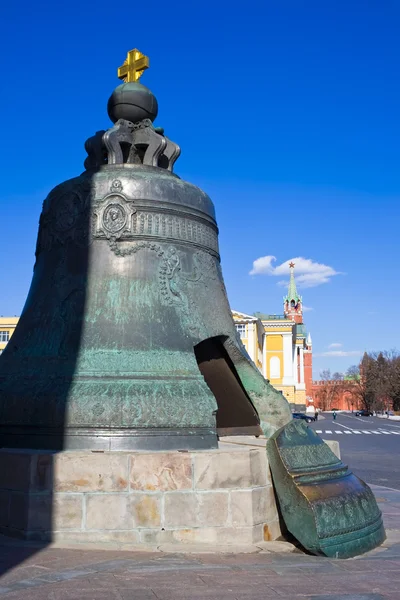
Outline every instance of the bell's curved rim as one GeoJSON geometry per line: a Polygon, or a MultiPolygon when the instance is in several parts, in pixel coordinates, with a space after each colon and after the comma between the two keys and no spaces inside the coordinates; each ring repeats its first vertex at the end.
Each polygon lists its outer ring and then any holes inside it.
{"type": "Polygon", "coordinates": [[[13,448],[30,447],[53,451],[66,450],[75,450],[138,451],[201,450],[214,449],[218,447],[217,429],[213,427],[157,428],[131,428],[127,429],[115,428],[69,428],[64,429],[22,426],[18,427],[0,426],[0,443],[3,447],[13,448]],[[21,447],[20,440],[24,442],[21,447]]]}

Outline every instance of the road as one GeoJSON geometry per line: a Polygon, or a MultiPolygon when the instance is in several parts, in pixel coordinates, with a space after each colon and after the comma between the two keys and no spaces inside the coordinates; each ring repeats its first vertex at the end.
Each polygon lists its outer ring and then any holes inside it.
{"type": "Polygon", "coordinates": [[[348,465],[355,474],[368,483],[385,486],[400,490],[400,421],[396,421],[374,417],[357,417],[347,414],[337,413],[337,418],[334,423],[331,413],[324,413],[318,421],[309,425],[325,440],[332,439],[339,441],[341,450],[341,457],[344,463],[348,465]]]}

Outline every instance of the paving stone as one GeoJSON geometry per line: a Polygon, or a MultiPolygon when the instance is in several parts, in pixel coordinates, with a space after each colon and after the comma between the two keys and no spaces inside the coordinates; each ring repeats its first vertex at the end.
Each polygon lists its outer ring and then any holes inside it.
{"type": "Polygon", "coordinates": [[[224,526],[228,526],[228,507],[229,499],[228,492],[222,491],[217,492],[181,493],[166,493],[165,498],[164,512],[165,518],[164,527],[204,527],[206,528],[224,526]]]}
{"type": "Polygon", "coordinates": [[[0,525],[5,526],[9,526],[10,502],[10,491],[0,491],[0,525]]]}
{"type": "MultiPolygon", "coordinates": [[[[284,597],[278,594],[271,589],[267,590],[268,595],[264,592],[259,593],[253,591],[249,592],[239,593],[234,592],[234,599],[237,600],[267,600],[271,599],[280,600],[293,600],[293,596],[288,597],[286,596],[284,597]]],[[[312,600],[310,596],[310,599],[302,596],[300,600],[312,600]]],[[[233,596],[230,596],[232,600],[233,596]]]]}
{"type": "Polygon", "coordinates": [[[10,505],[9,520],[8,526],[14,529],[21,531],[26,529],[28,525],[29,499],[25,493],[12,493],[10,501],[10,505]]]}
{"type": "Polygon", "coordinates": [[[54,491],[53,488],[54,461],[57,454],[50,451],[39,454],[33,451],[31,459],[31,478],[29,487],[30,491],[47,491],[51,493],[54,491]]]}
{"type": "Polygon", "coordinates": [[[157,598],[155,594],[151,589],[147,590],[126,590],[117,588],[122,600],[154,600],[157,598]]]}
{"type": "Polygon", "coordinates": [[[120,494],[95,494],[97,495],[88,494],[86,498],[86,517],[85,528],[88,530],[92,529],[99,530],[129,530],[133,528],[133,518],[130,510],[128,494],[124,495],[120,494]]]}
{"type": "MultiPolygon", "coordinates": [[[[59,600],[60,597],[57,594],[61,591],[54,587],[47,586],[45,590],[42,588],[21,590],[5,594],[0,594],[0,598],[7,600],[59,600]]],[[[115,600],[114,598],[110,599],[111,600],[115,600]]],[[[71,597],[67,599],[71,600],[71,597]]],[[[0,590],[1,593],[1,587],[0,590]]]]}
{"type": "Polygon", "coordinates": [[[53,496],[52,509],[52,526],[54,530],[81,529],[82,525],[83,503],[83,495],[79,494],[56,494],[53,496]]]}
{"type": "Polygon", "coordinates": [[[172,538],[172,541],[186,544],[190,543],[223,544],[233,545],[238,544],[253,544],[261,539],[260,534],[252,527],[230,528],[232,527],[217,527],[207,528],[186,528],[171,530],[170,534],[172,538]]]}
{"type": "MultiPolygon", "coordinates": [[[[399,580],[392,577],[393,572],[387,572],[382,574],[378,571],[367,573],[365,573],[350,577],[348,575],[344,580],[346,584],[346,590],[361,593],[374,592],[372,593],[393,592],[397,592],[399,589],[399,580]]],[[[334,583],[333,579],[331,583],[334,583]]]]}
{"type": "Polygon", "coordinates": [[[320,578],[309,578],[307,582],[295,580],[291,583],[283,581],[279,582],[269,583],[274,591],[282,595],[295,596],[314,595],[317,588],[322,594],[333,594],[356,593],[360,593],[360,587],[355,583],[339,581],[336,577],[336,581],[331,583],[324,583],[320,581],[320,578]]]}
{"type": "Polygon", "coordinates": [[[277,511],[274,494],[272,486],[262,487],[251,490],[233,490],[230,492],[231,506],[232,524],[237,527],[250,526],[275,520],[275,516],[277,511]]]}
{"type": "Polygon", "coordinates": [[[268,522],[263,524],[263,538],[264,542],[273,542],[278,539],[282,537],[282,533],[279,521],[278,519],[268,522]]]}
{"type": "Polygon", "coordinates": [[[289,542],[283,541],[279,541],[275,541],[263,542],[255,544],[257,548],[261,549],[263,552],[272,553],[291,553],[296,551],[296,547],[289,542]]]}
{"type": "Polygon", "coordinates": [[[25,491],[29,489],[31,484],[31,461],[32,453],[28,451],[17,451],[4,449],[0,449],[0,489],[4,490],[25,491]]]}
{"type": "Polygon", "coordinates": [[[161,523],[161,494],[152,494],[136,493],[129,495],[129,507],[133,520],[133,526],[140,528],[159,528],[161,523]]]}
{"type": "Polygon", "coordinates": [[[57,600],[120,600],[121,597],[117,590],[109,590],[97,589],[95,588],[90,590],[61,590],[56,592],[52,598],[52,599],[57,600]]]}
{"type": "MultiPolygon", "coordinates": [[[[132,529],[187,529],[186,540],[193,535],[195,541],[214,539],[218,543],[250,543],[275,538],[280,534],[276,506],[263,497],[261,489],[262,483],[269,496],[272,489],[264,486],[269,479],[265,449],[236,448],[200,453],[157,453],[71,452],[35,454],[23,451],[20,455],[11,454],[11,459],[29,466],[30,486],[29,495],[13,489],[12,513],[0,525],[0,531],[9,535],[13,533],[26,534],[32,539],[47,538],[55,530],[56,543],[61,544],[62,532],[97,531],[128,531],[132,529]],[[229,492],[236,483],[241,487],[248,484],[257,488],[252,501],[251,519],[238,520],[237,524],[231,522],[229,492]],[[206,461],[205,470],[208,474],[202,479],[199,490],[195,490],[192,463],[197,459],[206,461]],[[265,506],[273,512],[268,521],[261,516],[266,513],[265,506]],[[255,524],[266,525],[265,531],[259,528],[247,530],[255,524]],[[54,471],[54,489],[50,493],[51,476],[54,471]],[[212,527],[224,528],[213,536],[212,527]],[[238,540],[236,534],[245,534],[245,538],[238,540]],[[189,530],[205,528],[204,533],[189,530]],[[237,533],[236,526],[244,530],[237,533]],[[177,494],[173,499],[168,494],[177,494]],[[40,493],[33,491],[40,488],[40,493]]],[[[8,499],[0,494],[0,505],[3,515],[7,514],[8,499]]],[[[74,536],[66,535],[65,544],[74,542],[74,536]]],[[[238,510],[240,498],[236,497],[233,509],[238,510]]],[[[111,537],[105,532],[104,542],[109,545],[111,537]]],[[[77,544],[84,538],[82,533],[75,536],[77,544]]],[[[89,545],[95,543],[89,534],[87,540],[89,545]]],[[[175,541],[173,536],[166,541],[175,541]]],[[[147,533],[148,538],[154,537],[147,533]]]]}
{"type": "Polygon", "coordinates": [[[57,455],[54,465],[54,492],[95,492],[102,491],[107,492],[128,490],[128,467],[129,455],[109,452],[97,453],[62,452],[57,455]]]}
{"type": "Polygon", "coordinates": [[[168,491],[175,490],[192,489],[192,460],[191,455],[177,452],[165,453],[132,454],[130,457],[130,484],[131,490],[154,491],[168,491]]]}
{"type": "Polygon", "coordinates": [[[140,543],[143,544],[156,547],[164,543],[169,543],[173,541],[170,531],[164,531],[159,528],[155,529],[142,529],[138,532],[139,536],[140,543]]]}
{"type": "Polygon", "coordinates": [[[10,526],[18,530],[43,531],[50,531],[52,527],[52,516],[53,498],[51,494],[47,494],[35,493],[28,495],[24,493],[16,492],[12,492],[10,502],[10,526]]]}
{"type": "Polygon", "coordinates": [[[198,453],[194,457],[194,487],[199,490],[204,489],[216,489],[225,488],[238,489],[256,486],[266,486],[268,474],[264,449],[250,451],[246,450],[233,452],[219,453],[206,452],[203,454],[198,453]]]}
{"type": "Polygon", "coordinates": [[[226,492],[210,492],[208,493],[197,493],[196,498],[198,503],[197,512],[197,521],[199,526],[205,526],[209,527],[216,526],[226,526],[228,521],[228,506],[229,494],[226,492]]]}
{"type": "MultiPolygon", "coordinates": [[[[372,572],[377,569],[376,561],[368,558],[361,558],[363,559],[353,560],[341,561],[341,568],[346,571],[351,572],[363,572],[368,573],[372,572]]],[[[399,571],[399,565],[395,561],[385,560],[380,565],[379,570],[380,572],[387,571],[399,571]]]]}
{"type": "Polygon", "coordinates": [[[44,575],[48,573],[50,569],[42,566],[32,565],[26,566],[22,565],[7,572],[2,573],[0,585],[3,586],[8,586],[12,583],[16,582],[22,579],[30,579],[36,576],[44,575]]]}
{"type": "Polygon", "coordinates": [[[176,553],[201,555],[202,554],[214,554],[217,552],[231,554],[245,554],[249,553],[251,554],[259,552],[259,548],[255,545],[224,545],[218,544],[218,550],[215,544],[197,543],[199,544],[190,544],[190,546],[183,544],[166,544],[168,543],[158,546],[158,550],[165,553],[176,553]]]}
{"type": "Polygon", "coordinates": [[[121,531],[104,530],[102,531],[66,531],[53,533],[53,544],[56,550],[67,546],[87,552],[91,550],[97,550],[104,552],[108,545],[111,551],[121,550],[127,546],[132,551],[134,546],[138,546],[140,540],[138,531],[133,530],[121,531]]]}
{"type": "Polygon", "coordinates": [[[334,594],[327,595],[313,595],[312,598],[314,600],[385,600],[386,597],[379,594],[338,594],[340,595],[334,594]]]}
{"type": "MultiPolygon", "coordinates": [[[[203,598],[212,598],[212,600],[236,600],[236,597],[233,592],[225,592],[222,590],[210,590],[205,593],[200,592],[182,591],[174,594],[168,591],[163,592],[157,591],[157,596],[158,600],[200,600],[203,598]]],[[[264,593],[263,600],[271,598],[271,596],[267,596],[266,597],[264,593]]],[[[278,598],[278,596],[274,596],[274,598],[278,598]]]]}
{"type": "Polygon", "coordinates": [[[164,518],[165,518],[164,525],[166,527],[183,527],[188,528],[197,526],[198,520],[197,509],[198,505],[196,497],[194,493],[177,492],[175,493],[165,493],[164,518]]]}

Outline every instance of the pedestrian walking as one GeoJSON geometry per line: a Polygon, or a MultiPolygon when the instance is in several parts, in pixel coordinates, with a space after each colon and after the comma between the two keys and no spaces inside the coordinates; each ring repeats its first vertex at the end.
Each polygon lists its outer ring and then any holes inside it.
{"type": "Polygon", "coordinates": [[[333,420],[336,421],[336,419],[337,415],[335,411],[333,411],[333,420]]]}
{"type": "Polygon", "coordinates": [[[316,409],[314,417],[315,421],[319,420],[318,419],[318,413],[316,409]]]}

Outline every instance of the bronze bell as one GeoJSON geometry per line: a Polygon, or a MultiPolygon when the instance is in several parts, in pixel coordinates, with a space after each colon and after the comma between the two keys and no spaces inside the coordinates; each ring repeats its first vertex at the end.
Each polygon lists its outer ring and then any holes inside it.
{"type": "Polygon", "coordinates": [[[118,87],[109,102],[109,112],[116,125],[87,140],[86,172],[54,188],[44,202],[40,222],[33,280],[17,329],[0,359],[0,446],[58,449],[192,449],[217,447],[217,435],[271,433],[292,419],[287,401],[260,375],[237,336],[221,272],[214,204],[204,192],[171,172],[181,150],[137,108],[145,97],[146,111],[155,118],[157,103],[149,90],[133,82],[118,87]],[[124,116],[131,114],[131,120],[118,118],[123,98],[124,116]]]}

